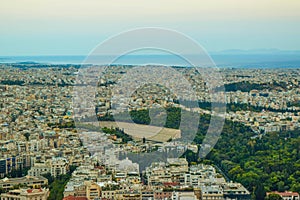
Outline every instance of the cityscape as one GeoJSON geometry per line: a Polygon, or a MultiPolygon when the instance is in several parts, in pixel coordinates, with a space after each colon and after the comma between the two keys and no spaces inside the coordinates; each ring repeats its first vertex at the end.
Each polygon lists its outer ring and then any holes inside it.
{"type": "Polygon", "coordinates": [[[300,200],[300,0],[295,0],[145,0],[0,0],[0,200],[300,200]]]}
{"type": "MultiPolygon", "coordinates": [[[[285,157],[288,153],[290,160],[296,159],[285,176],[290,176],[286,179],[279,176],[281,169],[271,173],[269,177],[261,177],[270,192],[285,191],[278,194],[284,197],[293,195],[293,199],[298,199],[299,180],[298,176],[299,141],[298,133],[299,127],[299,102],[300,96],[299,87],[299,69],[223,69],[226,100],[225,129],[227,124],[238,124],[240,132],[231,133],[244,138],[246,146],[241,149],[249,158],[266,154],[263,163],[249,159],[243,165],[236,160],[235,155],[226,158],[215,150],[205,158],[201,159],[197,157],[203,136],[199,131],[191,144],[179,140],[184,134],[184,130],[180,130],[177,125],[168,121],[161,127],[156,124],[149,125],[148,110],[163,108],[167,110],[167,115],[175,115],[178,110],[192,111],[180,105],[176,96],[172,92],[157,84],[149,84],[138,89],[131,97],[128,110],[139,125],[133,127],[124,119],[117,123],[111,118],[114,111],[111,100],[111,90],[121,77],[136,66],[113,66],[106,68],[105,75],[99,81],[94,113],[98,121],[91,121],[89,112],[75,115],[72,107],[73,91],[79,66],[73,65],[1,64],[1,129],[0,136],[1,142],[0,179],[1,199],[25,198],[50,199],[183,199],[251,199],[253,194],[259,195],[257,178],[268,172],[273,167],[279,167],[285,163],[277,163],[276,156],[285,157]],[[259,144],[270,142],[274,140],[298,145],[291,153],[282,148],[276,149],[282,154],[273,154],[259,144]],[[154,161],[147,165],[136,160],[133,155],[150,154],[152,151],[156,157],[167,152],[169,156],[154,161]],[[170,157],[170,151],[175,151],[178,156],[170,157]],[[76,124],[74,118],[81,117],[76,124]],[[160,129],[151,133],[155,127],[160,129]],[[262,165],[259,170],[256,165],[262,165]]],[[[197,93],[199,108],[193,108],[192,112],[204,117],[211,115],[210,104],[218,99],[210,99],[200,74],[194,68],[180,67],[172,67],[188,79],[197,93]]],[[[217,143],[216,148],[224,151],[229,149],[217,143]]],[[[235,144],[230,148],[240,148],[243,144],[235,144]]],[[[232,128],[232,132],[238,131],[232,128]]]]}

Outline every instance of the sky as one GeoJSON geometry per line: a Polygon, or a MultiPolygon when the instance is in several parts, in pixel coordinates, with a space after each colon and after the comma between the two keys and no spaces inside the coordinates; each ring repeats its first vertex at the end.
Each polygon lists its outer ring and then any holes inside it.
{"type": "Polygon", "coordinates": [[[176,30],[194,39],[209,52],[233,49],[267,49],[300,50],[300,0],[294,0],[167,0],[41,0],[0,0],[0,56],[61,55],[87,55],[100,43],[112,36],[124,31],[141,27],[158,27],[176,30]]]}

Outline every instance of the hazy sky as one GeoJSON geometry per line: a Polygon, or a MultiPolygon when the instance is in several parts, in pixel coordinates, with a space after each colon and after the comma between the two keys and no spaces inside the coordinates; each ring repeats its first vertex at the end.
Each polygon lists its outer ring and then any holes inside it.
{"type": "Polygon", "coordinates": [[[4,56],[9,55],[86,55],[98,44],[109,37],[123,31],[139,27],[160,27],[177,30],[193,38],[209,51],[218,51],[228,49],[243,49],[276,48],[286,50],[300,50],[300,0],[186,0],[58,0],[0,0],[0,55],[4,56]]]}

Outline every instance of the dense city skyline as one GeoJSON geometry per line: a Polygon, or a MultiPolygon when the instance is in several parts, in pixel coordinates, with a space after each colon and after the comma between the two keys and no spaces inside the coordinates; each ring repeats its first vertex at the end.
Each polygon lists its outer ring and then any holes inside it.
{"type": "Polygon", "coordinates": [[[300,200],[300,193],[300,0],[193,0],[108,0],[0,0],[0,200],[181,200],[300,200]]]}

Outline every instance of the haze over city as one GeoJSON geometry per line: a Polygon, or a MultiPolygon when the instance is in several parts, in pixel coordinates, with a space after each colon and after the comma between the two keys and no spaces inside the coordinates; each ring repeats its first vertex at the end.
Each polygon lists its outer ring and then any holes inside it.
{"type": "Polygon", "coordinates": [[[46,0],[42,1],[34,0],[23,1],[19,0],[6,1],[0,0],[0,24],[1,28],[0,51],[1,56],[73,55],[87,55],[91,50],[105,39],[124,31],[139,27],[159,27],[177,30],[193,38],[209,52],[221,51],[231,49],[239,49],[243,50],[260,49],[299,50],[300,40],[298,36],[300,32],[300,15],[299,10],[300,2],[296,0],[291,0],[283,2],[279,0],[218,0],[206,1],[190,0],[186,1],[176,0],[153,1],[139,0],[129,0],[125,2],[118,0],[107,1],[91,0],[86,1],[76,0],[46,0]]]}
{"type": "Polygon", "coordinates": [[[0,0],[0,200],[211,200],[300,200],[300,184],[300,0],[259,0],[95,0],[0,0]]]}

